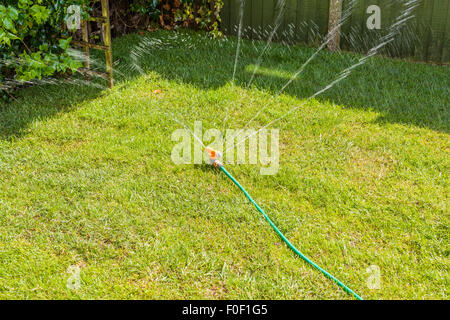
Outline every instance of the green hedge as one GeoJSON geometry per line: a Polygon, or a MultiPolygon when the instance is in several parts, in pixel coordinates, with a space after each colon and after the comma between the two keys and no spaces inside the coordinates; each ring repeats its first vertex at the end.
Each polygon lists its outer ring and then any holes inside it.
{"type": "Polygon", "coordinates": [[[19,81],[25,81],[51,75],[58,72],[66,72],[75,70],[81,66],[80,62],[72,59],[68,53],[70,40],[60,40],[60,36],[67,32],[63,27],[66,7],[71,4],[82,4],[86,1],[40,0],[5,0],[0,6],[0,54],[2,59],[0,80],[11,79],[19,81]]]}
{"type": "MultiPolygon", "coordinates": [[[[70,73],[81,67],[81,63],[70,56],[69,51],[70,38],[60,41],[61,37],[68,37],[70,34],[65,26],[65,22],[69,16],[66,11],[71,4],[80,5],[82,9],[82,17],[86,18],[90,13],[87,8],[91,8],[90,0],[0,0],[0,57],[2,62],[0,66],[0,89],[6,89],[2,84],[7,80],[13,80],[19,82],[50,76],[59,73],[70,73]]],[[[147,22],[151,19],[159,23],[166,28],[173,28],[180,25],[187,27],[194,27],[207,30],[216,36],[220,35],[219,26],[220,18],[219,14],[223,4],[222,0],[115,0],[110,2],[110,8],[119,5],[128,9],[123,14],[148,16],[147,22]]]]}

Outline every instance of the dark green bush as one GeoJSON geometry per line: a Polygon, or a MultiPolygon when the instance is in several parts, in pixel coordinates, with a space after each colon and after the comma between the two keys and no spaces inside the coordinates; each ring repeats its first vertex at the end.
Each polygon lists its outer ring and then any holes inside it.
{"type": "MultiPolygon", "coordinates": [[[[34,79],[39,79],[59,73],[72,72],[80,67],[81,63],[69,55],[70,34],[65,26],[65,22],[68,17],[67,8],[73,4],[82,6],[82,18],[88,17],[90,13],[88,8],[92,8],[92,3],[88,0],[0,0],[0,89],[5,89],[5,81],[18,83],[34,79]],[[61,40],[61,38],[68,38],[68,40],[61,40]]],[[[118,5],[129,13],[145,17],[144,23],[148,23],[150,19],[157,21],[165,28],[173,28],[180,25],[186,27],[193,27],[210,31],[215,36],[220,35],[219,26],[220,18],[219,14],[223,4],[222,0],[118,0],[110,2],[113,14],[124,14],[123,10],[114,10],[118,5]]],[[[112,19],[113,23],[125,23],[122,19],[112,19]]]]}
{"type": "Polygon", "coordinates": [[[80,67],[80,62],[73,59],[68,53],[70,40],[61,40],[60,36],[68,32],[63,29],[64,24],[65,10],[69,4],[81,4],[87,1],[37,0],[5,0],[0,5],[0,56],[2,60],[0,80],[11,79],[19,81],[19,82],[52,75],[55,73],[73,71],[80,67]]]}
{"type": "Polygon", "coordinates": [[[170,26],[182,25],[186,27],[193,27],[209,31],[213,36],[220,36],[221,34],[219,30],[220,16],[220,12],[223,5],[223,0],[160,0],[160,8],[162,13],[161,20],[162,23],[166,23],[170,26]]]}

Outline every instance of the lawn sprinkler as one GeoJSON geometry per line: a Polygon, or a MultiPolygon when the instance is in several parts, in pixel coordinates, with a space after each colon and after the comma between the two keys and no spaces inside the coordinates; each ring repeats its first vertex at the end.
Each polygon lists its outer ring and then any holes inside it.
{"type": "Polygon", "coordinates": [[[221,152],[215,150],[209,147],[206,147],[205,150],[206,154],[207,153],[210,160],[210,162],[214,167],[218,168],[222,166],[222,164],[220,160],[222,157],[222,156],[221,152]]]}
{"type": "Polygon", "coordinates": [[[354,297],[359,300],[363,300],[363,298],[356,293],[342,282],[334,276],[318,265],[306,256],[295,247],[284,235],[273,222],[264,211],[253,199],[238,181],[226,170],[221,161],[222,155],[220,152],[213,149],[209,147],[206,147],[205,150],[210,160],[210,162],[214,167],[219,169],[224,172],[227,177],[243,192],[246,197],[256,208],[264,217],[273,229],[292,251],[298,255],[302,259],[309,264],[333,281],[339,286],[346,292],[354,297]]]}

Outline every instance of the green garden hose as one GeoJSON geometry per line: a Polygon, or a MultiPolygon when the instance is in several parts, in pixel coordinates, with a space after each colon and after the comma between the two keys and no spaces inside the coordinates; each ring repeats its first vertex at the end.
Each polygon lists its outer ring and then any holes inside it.
{"type": "Polygon", "coordinates": [[[218,168],[226,174],[238,187],[245,195],[248,199],[264,217],[273,229],[287,245],[293,251],[305,261],[311,265],[337,284],[345,291],[349,294],[353,295],[357,300],[362,300],[364,299],[360,296],[334,276],[319,266],[314,262],[302,253],[293,245],[290,242],[277,227],[267,215],[263,210],[252,198],[248,193],[240,184],[224,167],[217,159],[212,159],[214,166],[218,168]]]}

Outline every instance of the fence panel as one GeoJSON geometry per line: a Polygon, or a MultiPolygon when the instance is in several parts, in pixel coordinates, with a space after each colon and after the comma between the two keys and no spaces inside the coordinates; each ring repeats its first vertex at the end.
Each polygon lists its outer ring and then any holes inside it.
{"type": "MultiPolygon", "coordinates": [[[[398,31],[387,45],[381,49],[380,53],[396,57],[412,57],[417,60],[450,63],[450,43],[449,38],[450,30],[450,0],[343,0],[343,17],[348,14],[348,18],[342,23],[340,49],[361,52],[365,52],[378,45],[392,32],[398,31]],[[372,14],[367,12],[368,6],[375,5],[380,8],[381,29],[369,29],[366,22],[372,14]],[[399,29],[395,28],[395,24],[406,18],[399,29]]],[[[237,34],[241,1],[244,1],[243,32],[243,37],[267,40],[274,28],[277,15],[282,10],[281,16],[274,40],[292,43],[304,43],[317,46],[322,42],[328,30],[329,0],[224,0],[224,7],[222,13],[222,29],[227,34],[237,34]]]]}

